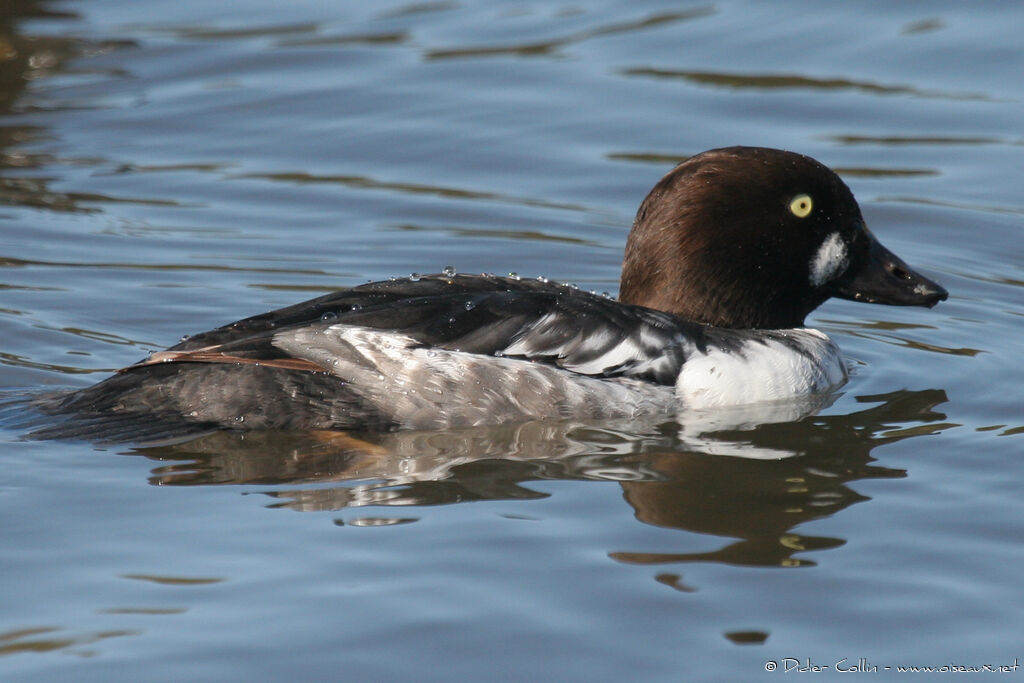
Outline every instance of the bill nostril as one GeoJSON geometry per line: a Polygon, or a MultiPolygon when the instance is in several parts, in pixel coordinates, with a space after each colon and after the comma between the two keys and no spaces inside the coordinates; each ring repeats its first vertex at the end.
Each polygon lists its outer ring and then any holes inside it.
{"type": "Polygon", "coordinates": [[[892,275],[898,279],[907,280],[911,279],[911,274],[904,268],[898,264],[892,263],[887,264],[887,268],[892,275]]]}

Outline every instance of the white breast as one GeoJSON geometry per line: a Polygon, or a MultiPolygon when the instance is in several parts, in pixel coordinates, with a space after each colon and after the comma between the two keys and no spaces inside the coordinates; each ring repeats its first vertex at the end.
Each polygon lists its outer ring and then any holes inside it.
{"type": "Polygon", "coordinates": [[[847,374],[838,348],[826,334],[812,329],[766,331],[764,336],[746,341],[738,347],[709,347],[706,353],[695,353],[688,356],[676,383],[676,393],[686,408],[711,408],[772,401],[825,391],[846,382],[847,374]]]}

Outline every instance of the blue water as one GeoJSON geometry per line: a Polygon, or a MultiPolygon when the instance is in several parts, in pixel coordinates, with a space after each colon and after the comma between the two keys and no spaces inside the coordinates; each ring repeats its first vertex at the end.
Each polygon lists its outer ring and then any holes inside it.
{"type": "Polygon", "coordinates": [[[829,301],[809,321],[835,337],[854,369],[851,381],[829,407],[806,419],[717,430],[713,425],[539,423],[447,433],[409,433],[330,441],[293,435],[221,435],[171,448],[28,441],[15,426],[0,432],[0,678],[5,681],[360,680],[773,680],[804,667],[860,667],[886,679],[903,666],[996,667],[1022,661],[1024,470],[1022,163],[1023,7],[1015,3],[676,3],[348,2],[22,1],[0,11],[0,395],[88,385],[186,334],[368,280],[443,269],[547,276],[614,294],[625,236],[640,199],[677,160],[710,147],[749,144],[794,149],[836,168],[856,193],[870,226],[887,246],[951,291],[951,299],[928,311],[829,301]]]}

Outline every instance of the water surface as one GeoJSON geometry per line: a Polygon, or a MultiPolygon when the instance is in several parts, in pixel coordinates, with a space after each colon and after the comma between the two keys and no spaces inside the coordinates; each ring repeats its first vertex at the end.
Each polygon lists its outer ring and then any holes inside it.
{"type": "Polygon", "coordinates": [[[779,678],[790,665],[873,666],[896,678],[896,666],[997,666],[1021,661],[1022,467],[1023,207],[1020,194],[1023,9],[1006,3],[699,3],[249,2],[242,9],[203,2],[22,2],[0,15],[0,384],[5,394],[87,385],[186,334],[368,280],[443,269],[550,277],[615,294],[624,239],[637,204],[676,161],[713,146],[751,144],[800,150],[837,169],[856,193],[870,226],[889,247],[950,290],[952,299],[929,311],[829,301],[809,321],[837,339],[854,371],[849,385],[815,416],[739,423],[708,415],[691,424],[542,422],[455,432],[349,435],[220,434],[171,447],[26,441],[14,426],[2,432],[0,678],[13,681],[352,680],[751,680],[779,678]]]}

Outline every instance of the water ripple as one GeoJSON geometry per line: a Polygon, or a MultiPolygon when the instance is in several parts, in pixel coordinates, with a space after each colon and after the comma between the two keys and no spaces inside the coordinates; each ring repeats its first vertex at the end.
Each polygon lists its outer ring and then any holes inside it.
{"type": "Polygon", "coordinates": [[[793,74],[764,74],[665,69],[646,67],[623,69],[623,75],[685,80],[696,84],[736,89],[776,90],[808,89],[829,91],[848,90],[880,95],[909,95],[915,97],[954,100],[958,101],[973,100],[993,102],[997,99],[983,93],[961,93],[926,90],[906,85],[892,85],[842,78],[817,78],[793,74]]]}
{"type": "Polygon", "coordinates": [[[582,205],[548,201],[489,192],[415,183],[381,181],[365,176],[343,175],[320,175],[303,172],[286,172],[282,173],[254,173],[240,174],[232,177],[246,179],[258,179],[282,182],[306,184],[328,183],[363,189],[395,191],[411,194],[440,196],[446,198],[497,201],[526,206],[582,212],[589,212],[588,208],[582,205]]]}
{"type": "Polygon", "coordinates": [[[716,12],[712,6],[705,6],[686,11],[654,14],[635,21],[614,23],[546,40],[516,44],[434,49],[428,50],[424,55],[426,59],[466,58],[499,56],[504,55],[529,56],[549,55],[570,44],[579,43],[594,38],[643,30],[653,27],[660,27],[670,23],[692,20],[712,15],[716,12]]]}

